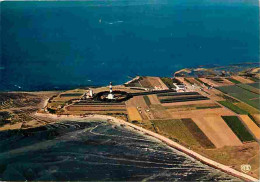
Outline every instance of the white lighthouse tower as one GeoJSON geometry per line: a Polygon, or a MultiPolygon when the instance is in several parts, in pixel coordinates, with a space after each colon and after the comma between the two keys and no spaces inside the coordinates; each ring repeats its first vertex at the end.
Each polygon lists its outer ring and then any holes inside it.
{"type": "Polygon", "coordinates": [[[115,99],[114,96],[112,89],[112,82],[110,82],[109,89],[110,87],[110,91],[108,92],[110,92],[107,97],[107,99],[112,99],[110,100],[115,99]]]}

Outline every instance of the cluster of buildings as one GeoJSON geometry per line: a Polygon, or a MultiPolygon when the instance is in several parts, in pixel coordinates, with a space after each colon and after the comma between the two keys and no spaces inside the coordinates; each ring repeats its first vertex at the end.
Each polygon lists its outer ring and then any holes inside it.
{"type": "Polygon", "coordinates": [[[84,93],[83,97],[82,95],[82,100],[87,100],[85,99],[93,98],[93,94],[94,94],[92,89],[88,89],[90,90],[86,93],[84,93]]]}
{"type": "MultiPolygon", "coordinates": [[[[84,100],[93,98],[94,93],[92,89],[88,89],[90,90],[86,93],[85,92],[81,99],[84,100]]],[[[112,86],[112,82],[110,82],[109,89],[109,93],[106,97],[106,99],[113,100],[115,99],[115,96],[113,92],[112,86]]]]}

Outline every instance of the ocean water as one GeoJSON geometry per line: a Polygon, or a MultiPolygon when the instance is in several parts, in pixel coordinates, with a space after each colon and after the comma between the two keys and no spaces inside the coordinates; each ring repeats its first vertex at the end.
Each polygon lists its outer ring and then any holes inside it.
{"type": "Polygon", "coordinates": [[[89,122],[83,122],[68,121],[60,123],[52,124],[41,127],[32,129],[8,131],[0,132],[0,181],[7,181],[11,180],[20,181],[30,180],[41,181],[51,180],[56,181],[73,181],[77,180],[84,181],[88,180],[95,181],[131,181],[142,181],[140,180],[152,181],[242,181],[238,179],[203,164],[174,149],[172,149],[161,143],[148,137],[130,131],[123,127],[110,124],[101,121],[89,122]]]}
{"type": "Polygon", "coordinates": [[[182,68],[208,64],[216,64],[225,65],[230,63],[249,62],[259,62],[259,8],[257,0],[218,0],[214,1],[208,0],[128,0],[106,1],[92,0],[90,1],[57,1],[51,2],[47,1],[23,2],[1,2],[1,33],[0,90],[39,90],[62,89],[81,86],[96,85],[106,85],[111,81],[115,84],[121,84],[137,75],[171,76],[173,72],[182,68]]]}

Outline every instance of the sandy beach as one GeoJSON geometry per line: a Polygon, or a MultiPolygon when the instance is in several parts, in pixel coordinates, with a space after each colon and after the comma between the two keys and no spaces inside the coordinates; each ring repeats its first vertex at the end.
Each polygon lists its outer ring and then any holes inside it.
{"type": "Polygon", "coordinates": [[[233,169],[227,166],[214,161],[203,156],[169,139],[163,136],[130,123],[123,120],[111,116],[101,115],[96,115],[96,114],[83,117],[82,116],[64,115],[59,116],[52,114],[48,114],[36,113],[35,116],[46,119],[56,120],[57,122],[67,120],[79,121],[98,120],[102,120],[110,122],[114,124],[117,124],[122,125],[141,133],[142,134],[146,135],[151,136],[161,141],[169,146],[182,152],[198,160],[203,163],[229,174],[247,181],[258,181],[257,179],[248,175],[233,169]]]}

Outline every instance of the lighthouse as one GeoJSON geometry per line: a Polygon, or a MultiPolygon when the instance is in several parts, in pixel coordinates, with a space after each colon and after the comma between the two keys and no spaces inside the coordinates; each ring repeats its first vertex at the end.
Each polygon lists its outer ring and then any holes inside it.
{"type": "Polygon", "coordinates": [[[112,82],[110,82],[109,89],[109,93],[107,97],[107,99],[112,99],[110,100],[115,99],[114,96],[112,89],[112,82]]]}

